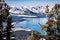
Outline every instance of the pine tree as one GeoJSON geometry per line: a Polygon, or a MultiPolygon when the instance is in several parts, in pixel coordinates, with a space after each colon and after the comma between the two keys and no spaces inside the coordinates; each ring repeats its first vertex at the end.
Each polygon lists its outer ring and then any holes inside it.
{"type": "Polygon", "coordinates": [[[16,39],[12,39],[12,35],[13,37],[12,33],[12,29],[10,28],[13,28],[11,24],[12,23],[12,19],[13,18],[9,17],[7,19],[7,25],[6,30],[7,28],[6,32],[7,30],[7,40],[14,40],[16,39]]]}
{"type": "Polygon", "coordinates": [[[3,30],[2,21],[2,15],[0,15],[0,40],[3,40],[2,35],[2,28],[3,30]]]}

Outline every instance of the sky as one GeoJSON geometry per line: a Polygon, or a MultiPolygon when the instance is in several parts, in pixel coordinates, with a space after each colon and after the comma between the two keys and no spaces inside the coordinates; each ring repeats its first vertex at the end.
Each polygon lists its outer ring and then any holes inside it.
{"type": "Polygon", "coordinates": [[[8,5],[18,7],[25,6],[29,7],[36,6],[44,6],[48,5],[51,6],[57,3],[59,4],[60,2],[60,0],[7,0],[5,1],[8,5]]]}

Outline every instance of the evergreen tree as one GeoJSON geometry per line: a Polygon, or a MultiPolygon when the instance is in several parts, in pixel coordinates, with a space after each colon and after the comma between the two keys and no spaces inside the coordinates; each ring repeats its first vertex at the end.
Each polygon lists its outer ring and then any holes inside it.
{"type": "Polygon", "coordinates": [[[3,30],[2,21],[2,15],[0,15],[0,40],[3,40],[2,35],[2,28],[3,30]]]}

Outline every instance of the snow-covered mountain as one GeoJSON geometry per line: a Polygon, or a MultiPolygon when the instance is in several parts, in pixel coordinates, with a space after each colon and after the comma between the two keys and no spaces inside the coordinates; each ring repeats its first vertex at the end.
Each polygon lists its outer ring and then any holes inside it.
{"type": "Polygon", "coordinates": [[[25,12],[23,10],[16,7],[10,7],[10,11],[9,12],[16,14],[23,14],[25,12]]]}
{"type": "MultiPolygon", "coordinates": [[[[10,7],[10,12],[17,14],[21,14],[19,15],[24,14],[24,15],[28,14],[32,14],[29,12],[32,12],[38,14],[45,13],[45,7],[41,6],[37,6],[29,8],[27,7],[22,7],[18,8],[13,6],[10,7]],[[27,13],[26,14],[26,12],[27,12],[27,13]]],[[[50,11],[52,7],[49,7],[49,11],[50,11]]]]}
{"type": "Polygon", "coordinates": [[[10,11],[8,11],[12,14],[9,15],[12,15],[22,17],[42,17],[43,14],[45,17],[45,13],[44,15],[43,10],[44,10],[43,7],[33,7],[29,8],[25,7],[21,7],[19,8],[12,6],[11,8],[10,6],[10,11]],[[42,8],[42,9],[41,10],[41,8],[42,8]],[[40,13],[40,11],[41,11],[41,12],[40,13]]]}
{"type": "Polygon", "coordinates": [[[26,14],[31,13],[29,12],[37,13],[37,14],[42,12],[43,14],[44,8],[42,7],[39,6],[35,7],[30,7],[32,8],[22,7],[19,8],[15,7],[11,7],[10,12],[18,14],[26,14]],[[27,11],[28,13],[26,13],[27,11]]]}

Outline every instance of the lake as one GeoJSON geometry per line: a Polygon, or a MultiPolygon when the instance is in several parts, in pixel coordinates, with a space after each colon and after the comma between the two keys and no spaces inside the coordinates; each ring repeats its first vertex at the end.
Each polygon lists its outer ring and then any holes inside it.
{"type": "Polygon", "coordinates": [[[40,26],[38,23],[42,24],[40,25],[45,25],[47,21],[47,19],[45,18],[24,18],[27,20],[17,23],[17,25],[15,26],[22,27],[28,28],[34,31],[40,32],[41,34],[45,34],[45,31],[41,31],[40,26]]]}

